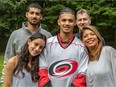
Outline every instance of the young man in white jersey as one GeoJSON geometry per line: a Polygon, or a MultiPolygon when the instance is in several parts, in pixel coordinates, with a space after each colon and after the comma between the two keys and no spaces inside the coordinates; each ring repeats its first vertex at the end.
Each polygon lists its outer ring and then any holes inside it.
{"type": "Polygon", "coordinates": [[[86,79],[85,74],[87,66],[88,61],[88,57],[86,49],[82,42],[76,37],[74,36],[73,31],[74,27],[76,23],[75,18],[75,13],[72,9],[68,8],[64,8],[66,9],[61,10],[59,16],[57,23],[58,23],[60,30],[60,31],[58,34],[58,35],[52,37],[47,40],[46,48],[45,49],[43,53],[40,57],[40,69],[38,73],[40,77],[39,82],[39,87],[75,87],[86,87],[86,79]]]}

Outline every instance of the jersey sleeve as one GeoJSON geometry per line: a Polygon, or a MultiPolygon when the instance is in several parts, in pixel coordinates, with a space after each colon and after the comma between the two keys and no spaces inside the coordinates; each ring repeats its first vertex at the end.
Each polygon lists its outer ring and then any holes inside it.
{"type": "Polygon", "coordinates": [[[81,52],[80,58],[81,58],[79,62],[78,74],[74,79],[72,83],[75,87],[86,87],[86,73],[88,62],[88,53],[85,47],[81,52]]]}
{"type": "Polygon", "coordinates": [[[51,85],[51,84],[48,74],[47,62],[46,58],[48,58],[47,51],[45,48],[42,54],[41,54],[39,58],[40,58],[39,66],[40,68],[38,72],[39,77],[40,75],[39,82],[38,83],[39,87],[50,87],[51,85]]]}

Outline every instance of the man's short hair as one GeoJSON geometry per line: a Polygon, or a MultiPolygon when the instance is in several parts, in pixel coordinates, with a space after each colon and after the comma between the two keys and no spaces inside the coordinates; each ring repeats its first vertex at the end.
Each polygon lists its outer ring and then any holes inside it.
{"type": "Polygon", "coordinates": [[[76,15],[86,13],[90,18],[90,15],[88,11],[84,9],[79,9],[81,10],[77,11],[76,15]]]}
{"type": "Polygon", "coordinates": [[[70,13],[74,15],[75,17],[75,12],[70,8],[64,8],[64,9],[60,11],[59,16],[62,14],[66,13],[70,13]]]}
{"type": "Polygon", "coordinates": [[[31,8],[37,8],[41,10],[41,15],[43,11],[43,10],[41,6],[37,3],[34,3],[30,4],[27,8],[27,13],[30,9],[31,8]]]}

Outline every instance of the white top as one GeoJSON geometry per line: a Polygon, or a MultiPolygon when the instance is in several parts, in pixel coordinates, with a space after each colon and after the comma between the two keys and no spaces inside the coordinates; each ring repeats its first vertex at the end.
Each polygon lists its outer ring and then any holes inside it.
{"type": "Polygon", "coordinates": [[[18,74],[20,77],[17,77],[13,75],[13,79],[12,83],[13,81],[12,87],[38,87],[38,82],[33,82],[31,78],[31,74],[25,70],[22,71],[26,74],[25,75],[23,79],[21,76],[23,75],[19,72],[18,74]]]}
{"type": "Polygon", "coordinates": [[[101,52],[101,53],[100,57],[98,61],[94,61],[90,62],[89,63],[87,70],[87,87],[116,87],[116,50],[113,48],[109,46],[104,46],[101,52]]]}

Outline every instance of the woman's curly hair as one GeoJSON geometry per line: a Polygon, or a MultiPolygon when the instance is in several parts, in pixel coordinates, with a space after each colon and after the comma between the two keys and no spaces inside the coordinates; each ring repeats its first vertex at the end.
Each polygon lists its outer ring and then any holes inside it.
{"type": "MultiPolygon", "coordinates": [[[[23,69],[27,70],[26,71],[31,73],[31,77],[33,82],[37,82],[37,81],[39,78],[38,74],[39,66],[39,55],[33,57],[31,61],[31,69],[28,65],[30,59],[29,58],[30,53],[29,52],[28,45],[28,41],[27,41],[23,47],[22,47],[20,52],[19,52],[17,56],[18,58],[18,63],[15,69],[14,74],[16,76],[21,77],[17,75],[19,74],[17,73],[21,72],[22,76],[22,79],[25,75],[25,72],[24,74],[23,69]]],[[[46,36],[41,34],[37,32],[31,36],[28,40],[31,39],[30,40],[32,41],[39,38],[43,39],[45,42],[46,45],[46,36]]]]}

